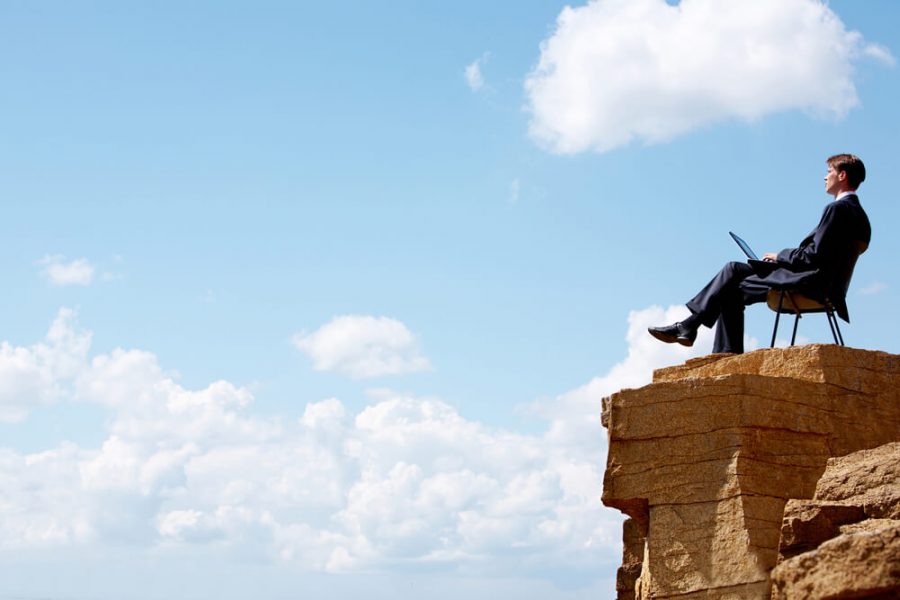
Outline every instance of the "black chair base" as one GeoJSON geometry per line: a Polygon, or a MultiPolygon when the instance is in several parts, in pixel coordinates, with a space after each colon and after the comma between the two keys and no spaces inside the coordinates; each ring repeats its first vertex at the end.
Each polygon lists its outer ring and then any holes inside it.
{"type": "Polygon", "coordinates": [[[770,306],[776,312],[776,316],[770,346],[774,348],[781,312],[794,312],[795,318],[790,345],[794,346],[799,322],[802,313],[825,313],[835,344],[845,346],[844,342],[832,304],[826,299],[824,303],[819,303],[801,296],[810,305],[802,308],[792,293],[786,290],[780,290],[777,308],[770,306]],[[783,304],[786,296],[792,308],[785,309],[783,304]]]}

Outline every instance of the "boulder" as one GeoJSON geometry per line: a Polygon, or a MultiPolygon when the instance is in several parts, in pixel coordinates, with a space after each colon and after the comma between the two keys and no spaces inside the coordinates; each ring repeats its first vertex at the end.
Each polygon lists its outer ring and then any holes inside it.
{"type": "Polygon", "coordinates": [[[778,600],[882,598],[900,598],[900,523],[874,531],[843,534],[824,543],[816,549],[787,560],[775,568],[772,574],[773,586],[772,598],[778,600]]]}
{"type": "Polygon", "coordinates": [[[889,443],[873,449],[859,451],[846,456],[828,459],[824,473],[817,484],[814,498],[809,501],[789,501],[784,517],[780,553],[783,560],[772,572],[773,591],[771,596],[780,600],[796,600],[810,598],[900,598],[900,508],[900,443],[889,443]]]}

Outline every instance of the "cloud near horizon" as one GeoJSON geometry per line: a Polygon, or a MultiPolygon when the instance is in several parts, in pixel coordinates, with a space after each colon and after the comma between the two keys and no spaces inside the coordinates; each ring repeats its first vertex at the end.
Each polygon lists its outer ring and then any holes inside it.
{"type": "Polygon", "coordinates": [[[554,33],[540,44],[540,60],[525,81],[531,138],[554,153],[571,154],[592,150],[603,152],[638,141],[650,144],[666,141],[695,129],[726,120],[752,121],[777,112],[800,109],[818,117],[840,118],[859,103],[853,79],[855,61],[865,56],[893,65],[895,59],[885,47],[864,42],[861,33],[847,30],[837,15],[821,0],[683,0],[674,6],[663,0],[594,0],[582,7],[565,7],[559,15],[554,33]]]}
{"type": "Polygon", "coordinates": [[[487,574],[524,574],[551,567],[565,577],[596,573],[597,565],[618,563],[621,516],[599,504],[607,438],[599,423],[600,398],[618,388],[648,383],[653,368],[708,351],[709,335],[706,331],[693,349],[657,343],[646,335],[647,324],[680,317],[685,307],[649,308],[629,315],[627,358],[608,373],[575,390],[531,407],[548,423],[545,434],[527,434],[491,427],[467,418],[444,400],[377,390],[369,404],[354,413],[336,397],[307,403],[297,419],[252,413],[253,395],[244,387],[218,380],[199,390],[182,387],[148,351],[119,349],[95,355],[90,352],[91,333],[77,328],[73,311],[62,309],[44,340],[26,349],[3,344],[0,379],[5,405],[16,408],[20,421],[29,411],[53,398],[107,408],[105,439],[95,448],[62,441],[55,447],[28,453],[0,447],[0,550],[129,546],[154,552],[213,551],[320,572],[389,572],[409,564],[441,569],[465,568],[487,574]]]}

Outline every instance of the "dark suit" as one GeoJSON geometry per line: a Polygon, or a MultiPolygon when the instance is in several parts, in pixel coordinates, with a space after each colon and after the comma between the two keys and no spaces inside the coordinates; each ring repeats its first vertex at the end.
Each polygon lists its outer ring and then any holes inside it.
{"type": "Polygon", "coordinates": [[[766,276],[757,275],[748,263],[730,262],[686,305],[708,328],[717,323],[713,352],[743,352],[744,306],[758,302],[764,302],[770,289],[797,289],[807,296],[820,301],[830,300],[839,316],[849,322],[845,297],[851,274],[858,256],[868,246],[871,236],[870,222],[855,193],[827,205],[818,226],[800,243],[799,247],[782,250],[777,257],[778,268],[766,276]]]}

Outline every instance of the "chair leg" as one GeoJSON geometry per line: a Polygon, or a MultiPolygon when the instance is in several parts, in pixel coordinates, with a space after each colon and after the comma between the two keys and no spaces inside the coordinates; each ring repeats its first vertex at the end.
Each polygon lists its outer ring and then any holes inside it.
{"type": "Polygon", "coordinates": [[[831,312],[827,310],[826,314],[828,322],[835,344],[839,345],[838,338],[834,328],[833,317],[831,312]]]}
{"type": "Polygon", "coordinates": [[[781,290],[779,298],[778,310],[776,312],[776,317],[771,340],[770,348],[774,348],[779,321],[784,298],[784,290],[781,290]]]}
{"type": "Polygon", "coordinates": [[[796,334],[798,326],[799,320],[801,317],[801,311],[794,299],[790,294],[791,293],[784,292],[787,296],[790,303],[794,310],[795,314],[795,320],[793,328],[792,336],[790,345],[792,346],[795,344],[796,334]]]}
{"type": "Polygon", "coordinates": [[[827,311],[827,315],[829,323],[835,343],[841,346],[845,345],[842,335],[840,331],[838,322],[837,318],[832,311],[827,311]]]}

